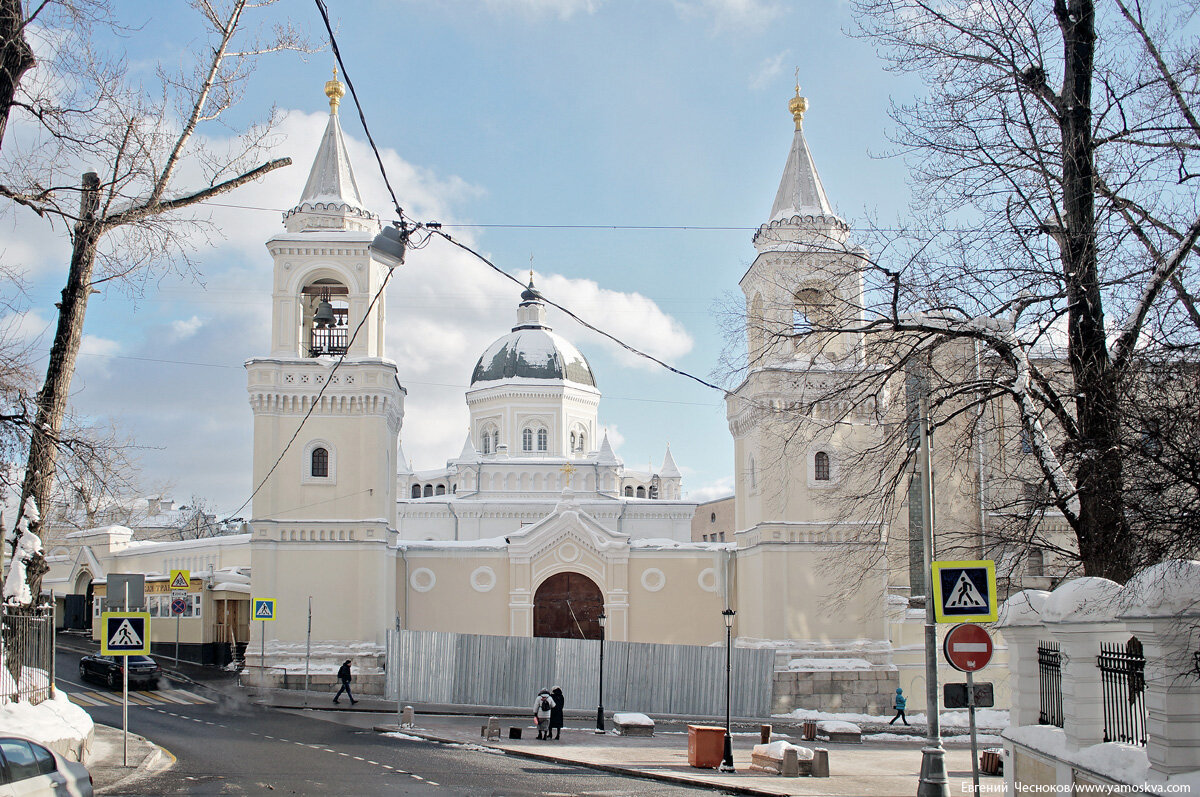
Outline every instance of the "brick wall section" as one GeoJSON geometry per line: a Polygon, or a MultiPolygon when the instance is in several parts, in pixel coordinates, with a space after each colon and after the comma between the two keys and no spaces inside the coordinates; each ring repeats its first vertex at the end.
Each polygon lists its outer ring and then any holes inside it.
{"type": "Polygon", "coordinates": [[[893,667],[868,670],[832,671],[775,671],[773,680],[772,713],[779,714],[788,713],[796,709],[808,709],[835,712],[865,713],[882,716],[893,714],[892,701],[899,682],[899,671],[893,667]]]}

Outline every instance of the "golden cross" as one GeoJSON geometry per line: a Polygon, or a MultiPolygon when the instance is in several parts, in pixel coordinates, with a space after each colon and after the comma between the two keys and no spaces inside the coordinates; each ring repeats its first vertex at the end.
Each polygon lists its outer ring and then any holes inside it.
{"type": "Polygon", "coordinates": [[[795,70],[795,88],[796,96],[800,96],[800,88],[798,80],[799,69],[798,65],[795,70]]]}
{"type": "Polygon", "coordinates": [[[561,466],[560,470],[569,476],[578,470],[569,462],[561,466]]]}
{"type": "Polygon", "coordinates": [[[533,266],[534,256],[531,251],[530,260],[530,276],[529,280],[531,284],[533,281],[534,271],[533,266]]]}

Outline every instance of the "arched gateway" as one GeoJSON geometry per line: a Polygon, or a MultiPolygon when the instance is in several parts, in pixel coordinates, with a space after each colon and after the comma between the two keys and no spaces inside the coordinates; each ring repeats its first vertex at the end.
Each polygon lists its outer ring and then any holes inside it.
{"type": "Polygon", "coordinates": [[[603,597],[600,589],[590,578],[574,572],[563,572],[546,579],[537,589],[534,600],[534,637],[589,639],[600,639],[601,629],[597,619],[603,610],[603,597]]]}

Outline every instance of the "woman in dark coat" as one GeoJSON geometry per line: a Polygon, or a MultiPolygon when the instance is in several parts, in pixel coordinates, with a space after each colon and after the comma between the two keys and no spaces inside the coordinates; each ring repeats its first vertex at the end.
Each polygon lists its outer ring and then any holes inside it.
{"type": "Polygon", "coordinates": [[[551,711],[549,727],[554,733],[554,739],[560,739],[561,735],[561,731],[564,722],[563,711],[565,702],[563,693],[560,686],[555,686],[551,693],[554,699],[554,704],[551,711]]]}

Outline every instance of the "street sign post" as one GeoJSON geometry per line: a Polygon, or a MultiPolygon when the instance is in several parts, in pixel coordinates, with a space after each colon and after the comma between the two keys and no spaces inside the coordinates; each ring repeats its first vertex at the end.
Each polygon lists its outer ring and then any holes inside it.
{"type": "MultiPolygon", "coordinates": [[[[124,660],[122,668],[123,695],[122,714],[123,736],[123,765],[128,766],[128,655],[148,655],[150,651],[150,616],[148,612],[106,611],[101,615],[101,651],[102,655],[122,656],[124,660]]],[[[126,604],[129,597],[126,593],[126,604]]]]}
{"type": "Polygon", "coordinates": [[[276,599],[254,598],[252,604],[253,619],[262,621],[260,644],[260,662],[261,672],[265,679],[265,622],[276,620],[276,599]]]}
{"type": "Polygon", "coordinates": [[[973,693],[968,695],[967,683],[945,683],[943,689],[944,707],[948,709],[959,708],[969,708],[972,700],[976,708],[989,708],[994,706],[994,686],[992,682],[981,682],[973,684],[973,693]]]}
{"type": "Polygon", "coordinates": [[[110,573],[107,578],[106,595],[105,601],[107,609],[125,611],[145,610],[145,575],[141,573],[110,573]]]}
{"type": "Polygon", "coordinates": [[[962,623],[952,628],[946,635],[943,646],[945,657],[950,665],[960,671],[970,673],[976,672],[987,666],[993,654],[994,647],[989,633],[981,626],[970,623],[962,623]]]}
{"type": "Polygon", "coordinates": [[[936,561],[932,563],[933,608],[937,622],[995,622],[998,612],[995,565],[990,559],[969,561],[936,561]]]}
{"type": "MultiPolygon", "coordinates": [[[[979,795],[977,733],[975,713],[976,706],[973,673],[986,667],[992,656],[994,648],[990,635],[986,629],[972,623],[963,623],[953,627],[946,635],[943,648],[947,660],[952,667],[966,673],[966,692],[971,745],[974,793],[979,795]]],[[[994,576],[992,583],[994,590],[994,576]]]]}
{"type": "Polygon", "coordinates": [[[181,616],[186,612],[186,605],[184,601],[190,588],[190,571],[181,569],[170,570],[169,583],[172,597],[171,610],[176,619],[176,633],[174,661],[177,667],[179,663],[180,633],[181,616]]]}

